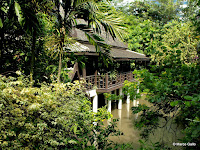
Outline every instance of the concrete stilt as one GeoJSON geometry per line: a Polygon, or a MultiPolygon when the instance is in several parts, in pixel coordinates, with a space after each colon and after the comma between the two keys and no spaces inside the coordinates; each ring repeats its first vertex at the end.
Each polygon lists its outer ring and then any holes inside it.
{"type": "Polygon", "coordinates": [[[136,107],[137,103],[137,101],[135,100],[133,100],[133,106],[136,107]]]}
{"type": "MultiPolygon", "coordinates": [[[[107,103],[108,107],[107,108],[108,112],[112,113],[111,112],[111,101],[110,99],[107,103]]],[[[111,94],[111,92],[108,93],[111,94]]]]}
{"type": "MultiPolygon", "coordinates": [[[[118,103],[118,109],[122,109],[122,99],[120,99],[118,103]]],[[[119,95],[122,96],[122,88],[120,88],[119,91],[119,95]]]]}
{"type": "Polygon", "coordinates": [[[137,101],[137,106],[136,104],[137,108],[139,105],[139,101],[137,101]]]}
{"type": "Polygon", "coordinates": [[[119,110],[118,108],[118,114],[119,120],[119,124],[118,128],[121,129],[121,120],[122,114],[122,110],[119,110]]]}
{"type": "MultiPolygon", "coordinates": [[[[117,90],[114,90],[114,94],[117,95],[117,90]]],[[[115,101],[116,103],[116,100],[115,101]]]]}
{"type": "MultiPolygon", "coordinates": [[[[111,102],[113,101],[109,100],[107,102],[107,111],[111,113],[111,102]]],[[[107,121],[107,124],[110,125],[111,125],[111,119],[110,117],[107,121]]],[[[112,94],[110,91],[109,94],[112,94]]]]}
{"type": "Polygon", "coordinates": [[[111,125],[111,119],[110,117],[107,121],[107,124],[110,125],[111,125]]]}
{"type": "MultiPolygon", "coordinates": [[[[98,96],[96,90],[89,90],[91,91],[86,91],[86,92],[92,99],[92,104],[93,102],[92,107],[93,112],[97,113],[98,109],[98,96]]],[[[94,125],[97,125],[97,122],[93,122],[94,125]]]]}
{"type": "Polygon", "coordinates": [[[109,100],[108,103],[108,112],[112,113],[111,112],[111,100],[109,100]]]}
{"type": "Polygon", "coordinates": [[[91,91],[86,91],[87,94],[91,97],[93,102],[91,103],[93,103],[93,107],[92,108],[93,112],[97,112],[98,106],[98,96],[96,90],[89,90],[91,91]]]}
{"type": "Polygon", "coordinates": [[[127,118],[129,118],[130,107],[130,103],[128,103],[127,106],[127,118]]]}
{"type": "Polygon", "coordinates": [[[97,112],[98,106],[98,95],[96,94],[93,98],[93,112],[97,112]]]}
{"type": "Polygon", "coordinates": [[[135,116],[135,120],[137,120],[138,116],[138,112],[135,116]]]}
{"type": "Polygon", "coordinates": [[[129,104],[130,102],[130,94],[128,92],[126,103],[129,104]]]}

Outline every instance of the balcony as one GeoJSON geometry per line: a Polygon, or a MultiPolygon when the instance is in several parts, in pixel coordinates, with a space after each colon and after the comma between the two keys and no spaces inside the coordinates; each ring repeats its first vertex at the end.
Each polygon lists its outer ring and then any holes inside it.
{"type": "Polygon", "coordinates": [[[114,75],[112,75],[107,73],[103,75],[97,75],[86,76],[85,81],[86,79],[86,83],[85,86],[87,90],[91,90],[96,88],[96,91],[99,93],[103,93],[110,92],[112,91],[120,88],[123,87],[124,81],[126,80],[130,81],[134,81],[133,75],[131,70],[130,72],[121,73],[114,75]]]}

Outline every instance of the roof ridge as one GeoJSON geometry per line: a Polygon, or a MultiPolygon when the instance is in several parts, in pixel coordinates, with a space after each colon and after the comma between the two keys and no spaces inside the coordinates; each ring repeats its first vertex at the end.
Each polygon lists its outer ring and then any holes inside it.
{"type": "Polygon", "coordinates": [[[144,54],[140,53],[133,51],[132,51],[128,49],[125,50],[128,51],[138,54],[139,55],[147,56],[144,54]]]}

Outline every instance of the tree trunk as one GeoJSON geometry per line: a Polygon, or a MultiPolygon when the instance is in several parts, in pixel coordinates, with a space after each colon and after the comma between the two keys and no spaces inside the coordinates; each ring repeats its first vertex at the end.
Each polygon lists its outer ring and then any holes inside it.
{"type": "MultiPolygon", "coordinates": [[[[3,59],[2,61],[3,57],[4,43],[4,25],[0,30],[0,34],[1,32],[0,37],[1,38],[0,42],[1,40],[0,45],[0,61],[1,59],[0,64],[0,71],[3,71],[3,67],[2,69],[3,65],[3,59]]],[[[0,14],[2,21],[3,24],[4,22],[4,15],[3,17],[4,13],[2,11],[0,14]]]]}
{"type": "Polygon", "coordinates": [[[33,85],[33,77],[34,71],[35,57],[35,52],[36,38],[36,31],[37,30],[33,29],[33,37],[32,42],[31,57],[31,63],[30,67],[31,65],[30,70],[30,81],[32,87],[33,85]]]}
{"type": "Polygon", "coordinates": [[[62,53],[60,51],[59,58],[59,62],[58,73],[57,82],[60,83],[61,70],[62,66],[62,53]]]}

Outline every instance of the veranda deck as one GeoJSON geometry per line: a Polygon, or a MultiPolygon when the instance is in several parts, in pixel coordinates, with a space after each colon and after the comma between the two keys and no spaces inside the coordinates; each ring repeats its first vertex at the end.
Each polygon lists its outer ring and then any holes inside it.
{"type": "Polygon", "coordinates": [[[130,72],[121,73],[113,75],[107,73],[103,75],[97,75],[86,76],[85,81],[86,79],[86,83],[85,86],[87,90],[97,89],[95,90],[99,93],[105,93],[110,92],[112,91],[120,88],[123,87],[124,83],[125,80],[132,81],[134,81],[133,75],[131,70],[130,72]]]}

